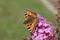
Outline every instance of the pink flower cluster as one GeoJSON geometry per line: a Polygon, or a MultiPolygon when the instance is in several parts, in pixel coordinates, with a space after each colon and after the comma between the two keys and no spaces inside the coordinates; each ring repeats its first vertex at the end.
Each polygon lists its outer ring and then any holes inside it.
{"type": "Polygon", "coordinates": [[[51,23],[47,22],[45,18],[44,17],[39,15],[38,13],[37,16],[38,22],[33,32],[31,32],[31,34],[32,40],[55,40],[54,33],[55,33],[55,29],[54,26],[51,25],[51,23]]]}

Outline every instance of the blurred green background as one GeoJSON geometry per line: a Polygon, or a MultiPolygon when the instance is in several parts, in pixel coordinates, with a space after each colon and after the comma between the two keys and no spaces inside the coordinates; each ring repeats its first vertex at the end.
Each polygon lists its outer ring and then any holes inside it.
{"type": "Polygon", "coordinates": [[[44,16],[47,20],[53,23],[53,25],[55,25],[54,22],[55,15],[53,15],[51,11],[50,11],[42,4],[40,0],[0,0],[0,40],[22,40],[23,37],[27,37],[30,36],[29,32],[23,23],[24,21],[24,14],[26,9],[30,9],[35,12],[38,13],[39,13],[44,16]]]}

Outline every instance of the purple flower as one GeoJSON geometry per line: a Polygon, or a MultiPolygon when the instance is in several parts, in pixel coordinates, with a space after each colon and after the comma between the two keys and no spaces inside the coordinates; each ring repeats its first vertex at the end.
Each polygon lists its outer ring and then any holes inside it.
{"type": "Polygon", "coordinates": [[[55,33],[55,29],[54,26],[51,25],[51,23],[47,22],[45,18],[42,16],[38,14],[37,15],[38,23],[37,24],[34,31],[32,32],[31,33],[32,40],[55,40],[54,33],[55,33]]]}

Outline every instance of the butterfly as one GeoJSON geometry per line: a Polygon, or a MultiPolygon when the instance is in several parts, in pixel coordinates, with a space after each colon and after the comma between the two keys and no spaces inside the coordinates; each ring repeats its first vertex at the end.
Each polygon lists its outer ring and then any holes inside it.
{"type": "Polygon", "coordinates": [[[30,32],[34,30],[35,28],[35,24],[36,26],[37,20],[36,13],[35,13],[30,10],[26,10],[24,18],[24,23],[30,32]]]}

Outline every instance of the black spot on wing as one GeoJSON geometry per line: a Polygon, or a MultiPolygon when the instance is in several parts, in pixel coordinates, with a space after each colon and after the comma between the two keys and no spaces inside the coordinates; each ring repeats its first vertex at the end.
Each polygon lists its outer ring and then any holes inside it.
{"type": "Polygon", "coordinates": [[[30,29],[30,27],[27,28],[30,29]]]}

